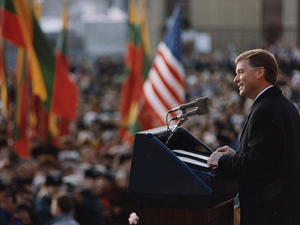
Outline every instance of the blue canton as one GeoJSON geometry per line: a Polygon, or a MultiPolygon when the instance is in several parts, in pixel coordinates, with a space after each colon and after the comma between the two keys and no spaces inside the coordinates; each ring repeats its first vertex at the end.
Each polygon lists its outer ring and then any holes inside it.
{"type": "Polygon", "coordinates": [[[181,35],[181,29],[180,6],[178,3],[174,11],[169,24],[168,23],[167,31],[165,35],[164,40],[165,43],[172,53],[178,60],[180,63],[182,60],[182,54],[181,35]]]}

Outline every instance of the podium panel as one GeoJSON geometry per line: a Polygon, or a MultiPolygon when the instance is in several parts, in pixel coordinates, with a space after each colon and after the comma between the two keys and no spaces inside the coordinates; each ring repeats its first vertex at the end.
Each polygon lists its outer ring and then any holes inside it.
{"type": "Polygon", "coordinates": [[[210,209],[202,210],[204,209],[180,209],[158,208],[140,208],[138,213],[140,218],[139,224],[142,225],[194,225],[203,225],[207,224],[212,225],[234,225],[234,203],[232,199],[231,201],[223,203],[210,209]]]}
{"type": "Polygon", "coordinates": [[[171,209],[197,209],[201,210],[210,209],[230,200],[236,196],[238,188],[236,182],[224,180],[221,173],[216,169],[207,166],[206,161],[209,156],[212,152],[206,145],[190,133],[189,131],[182,127],[179,128],[169,141],[167,145],[165,144],[170,134],[166,127],[149,130],[136,133],[135,138],[132,160],[128,189],[128,194],[137,207],[142,210],[142,208],[171,209]]]}

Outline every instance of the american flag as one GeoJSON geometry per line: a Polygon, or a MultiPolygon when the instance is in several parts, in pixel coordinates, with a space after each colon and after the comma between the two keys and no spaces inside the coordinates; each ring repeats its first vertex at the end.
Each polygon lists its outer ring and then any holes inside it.
{"type": "Polygon", "coordinates": [[[168,111],[173,108],[184,103],[185,101],[184,69],[182,65],[182,56],[181,33],[180,5],[177,5],[170,20],[163,40],[159,43],[155,57],[147,79],[143,86],[144,95],[149,106],[153,109],[159,120],[161,120],[161,124],[165,124],[165,118],[168,111]]]}

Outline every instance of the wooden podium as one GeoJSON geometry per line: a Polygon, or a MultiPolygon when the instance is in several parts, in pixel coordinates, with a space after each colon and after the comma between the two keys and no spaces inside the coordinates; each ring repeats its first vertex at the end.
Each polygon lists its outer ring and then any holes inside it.
{"type": "Polygon", "coordinates": [[[234,204],[233,200],[237,193],[237,183],[232,181],[223,180],[221,173],[207,166],[205,160],[212,152],[206,145],[195,137],[188,131],[184,128],[180,127],[169,141],[167,146],[165,143],[169,136],[169,132],[165,127],[155,129],[136,133],[135,138],[129,182],[128,189],[128,193],[132,200],[138,208],[139,225],[176,225],[221,224],[233,224],[234,218],[234,204]]]}
{"type": "Polygon", "coordinates": [[[155,224],[160,225],[221,225],[219,224],[226,225],[234,225],[234,200],[229,200],[210,209],[203,210],[199,209],[181,209],[159,208],[139,208],[138,214],[139,216],[139,225],[151,225],[155,224]]]}

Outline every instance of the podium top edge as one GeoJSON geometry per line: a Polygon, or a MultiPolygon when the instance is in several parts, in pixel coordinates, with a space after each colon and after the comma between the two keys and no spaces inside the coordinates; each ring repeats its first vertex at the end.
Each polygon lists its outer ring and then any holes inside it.
{"type": "MultiPolygon", "coordinates": [[[[147,130],[136,132],[135,135],[140,134],[147,134],[145,135],[157,134],[162,133],[167,131],[167,126],[161,126],[163,127],[159,127],[147,130]]],[[[172,128],[175,126],[170,126],[169,129],[172,130],[172,128]]]]}

